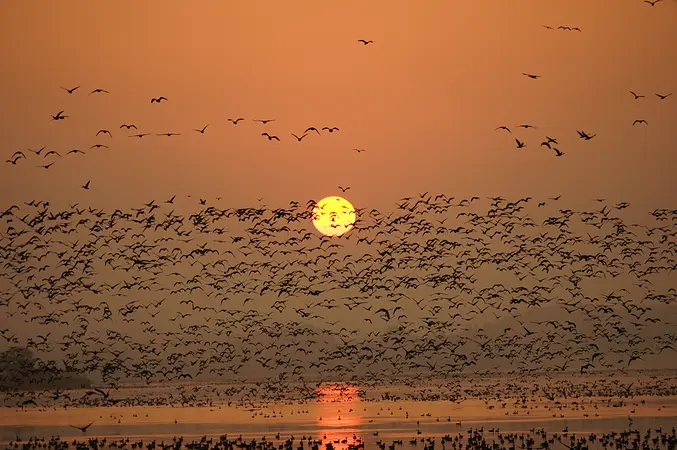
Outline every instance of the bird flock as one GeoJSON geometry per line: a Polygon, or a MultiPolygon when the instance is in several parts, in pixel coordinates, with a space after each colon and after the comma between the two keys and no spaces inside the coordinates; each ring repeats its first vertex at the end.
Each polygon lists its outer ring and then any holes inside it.
{"type": "MultiPolygon", "coordinates": [[[[556,138],[545,136],[540,144],[548,149],[553,151],[555,156],[560,157],[566,154],[555,146],[560,144],[556,138]]],[[[582,33],[582,29],[580,27],[561,25],[555,27],[548,25],[542,25],[542,27],[548,30],[553,31],[575,32],[582,33]]],[[[576,130],[579,138],[583,140],[588,141],[594,138],[597,134],[591,134],[583,130],[576,130]]],[[[538,80],[542,78],[542,75],[527,72],[523,72],[522,75],[533,80],[538,80]]],[[[516,148],[520,149],[524,149],[527,145],[524,140],[516,137],[515,140],[516,148]]],[[[655,97],[659,100],[665,100],[673,94],[671,93],[655,93],[655,97]]],[[[510,127],[504,125],[500,125],[494,129],[497,131],[502,130],[512,134],[510,127]]],[[[648,122],[644,119],[640,118],[633,121],[631,125],[643,124],[648,126],[648,122]]],[[[635,100],[646,98],[646,96],[637,94],[631,90],[630,93],[635,100]]],[[[516,125],[516,127],[527,129],[531,128],[535,129],[538,127],[524,123],[523,125],[516,125]]],[[[653,7],[663,0],[643,1],[653,7]]]]}
{"type": "MultiPolygon", "coordinates": [[[[55,150],[48,150],[46,145],[37,150],[31,149],[15,151],[5,162],[14,166],[23,160],[28,161],[30,155],[36,155],[30,159],[38,159],[38,168],[49,169],[57,162],[48,158],[53,155],[57,158],[62,158],[61,153],[55,150]]],[[[140,139],[152,135],[163,137],[181,136],[182,132],[140,132],[138,126],[132,123],[122,123],[118,128],[124,131],[134,130],[133,134],[126,134],[126,137],[140,139]]],[[[319,128],[310,125],[301,134],[289,133],[294,139],[300,143],[310,134],[315,133],[319,136],[324,132],[331,134],[341,131],[338,126],[326,126],[319,128]]],[[[51,120],[57,122],[69,119],[71,115],[65,115],[65,109],[54,114],[50,114],[51,120]]],[[[150,98],[150,104],[161,104],[170,102],[167,96],[159,96],[150,98]]],[[[280,136],[264,131],[259,134],[269,141],[281,141],[280,136]]],[[[101,128],[94,134],[95,138],[103,135],[113,139],[113,133],[106,128],[101,128]]],[[[75,95],[82,86],[78,85],[71,88],[60,86],[69,96],[75,95]]],[[[64,155],[86,155],[86,151],[76,148],[66,150],[64,155]]],[[[87,95],[111,95],[109,90],[96,88],[87,95]]],[[[110,148],[108,144],[96,143],[90,146],[88,150],[110,148]]],[[[260,119],[256,118],[251,121],[264,125],[273,122],[277,119],[260,119]]],[[[245,120],[245,117],[227,118],[232,125],[236,125],[245,120]]],[[[203,136],[210,124],[197,128],[191,130],[203,136]]],[[[374,41],[361,39],[357,41],[365,45],[372,44],[374,41]]],[[[351,150],[359,154],[366,150],[355,148],[351,150]]],[[[90,180],[82,188],[89,189],[90,180]]]]}
{"type": "Polygon", "coordinates": [[[646,222],[634,223],[622,218],[631,208],[628,202],[612,204],[597,198],[588,212],[563,208],[559,195],[534,204],[530,197],[510,201],[500,197],[457,199],[441,194],[424,193],[400,200],[395,211],[360,210],[353,230],[340,237],[321,237],[308,230],[316,202],[291,202],[287,208],[223,208],[204,199],[151,201],[133,209],[108,211],[74,204],[55,211],[49,202],[34,201],[12,206],[0,213],[1,344],[33,350],[41,362],[2,379],[7,390],[15,382],[54,383],[68,374],[82,374],[112,387],[131,380],[150,382],[259,379],[269,393],[281,393],[306,380],[390,383],[396,380],[431,380],[460,374],[502,372],[518,376],[547,373],[587,373],[604,369],[623,374],[646,363],[671,361],[675,356],[677,325],[674,304],[677,299],[673,273],[677,268],[677,210],[658,209],[646,214],[646,222]],[[176,211],[197,204],[198,209],[183,214],[176,211]]]}
{"type": "MultiPolygon", "coordinates": [[[[77,148],[68,149],[63,155],[56,150],[51,150],[44,146],[39,149],[31,149],[15,151],[5,162],[15,166],[22,160],[28,161],[29,157],[33,160],[37,159],[39,163],[36,167],[48,169],[57,161],[49,157],[60,158],[65,155],[86,155],[88,150],[99,149],[110,149],[109,144],[95,143],[85,151],[77,148]]],[[[140,139],[152,135],[163,137],[181,136],[182,132],[163,132],[159,133],[143,132],[138,132],[138,127],[132,123],[124,123],[119,125],[119,129],[128,132],[133,129],[133,134],[123,134],[123,136],[140,139]]],[[[339,127],[333,126],[326,126],[319,128],[309,125],[300,135],[289,133],[299,143],[310,134],[315,133],[319,136],[324,132],[331,134],[340,131],[339,127]]],[[[114,134],[108,129],[102,128],[93,133],[95,137],[106,136],[112,140],[114,134]]],[[[71,117],[62,110],[51,116],[52,121],[64,120],[71,117]]],[[[282,141],[278,135],[262,132],[261,135],[269,141],[282,141]]],[[[207,124],[199,128],[192,128],[193,131],[203,136],[210,125],[207,124]]],[[[167,97],[161,96],[150,100],[151,104],[156,103],[169,102],[167,97]]],[[[252,121],[263,125],[276,121],[275,119],[252,119],[252,121]]],[[[233,125],[237,125],[246,118],[240,117],[228,119],[233,125]]],[[[97,89],[89,94],[97,93],[109,94],[107,90],[97,89]]],[[[80,86],[65,90],[72,95],[80,86]]],[[[365,151],[364,149],[352,149],[358,153],[365,151]]]]}
{"type": "MultiPolygon", "coordinates": [[[[40,158],[39,168],[49,169],[55,164],[56,160],[48,161],[48,157],[53,155],[59,159],[63,155],[55,150],[46,150],[46,146],[38,150],[28,149],[27,153],[22,150],[15,151],[5,162],[15,166],[22,160],[26,160],[31,153],[40,158]]],[[[314,132],[321,136],[321,131],[331,134],[341,130],[335,126],[325,126],[320,129],[310,125],[301,133],[288,133],[299,143],[314,132]]],[[[170,137],[183,135],[179,132],[139,132],[135,124],[120,124],[119,129],[129,130],[133,129],[138,132],[126,136],[139,139],[152,135],[163,137],[170,137]]],[[[558,147],[560,145],[557,137],[545,136],[539,145],[553,151],[554,155],[558,157],[564,156],[565,152],[558,147]]],[[[582,32],[581,27],[576,27],[561,25],[556,28],[548,25],[542,25],[545,29],[555,31],[582,32]]],[[[272,134],[268,131],[264,131],[259,134],[270,142],[281,142],[281,137],[277,134],[272,134]]],[[[579,138],[586,141],[592,140],[597,134],[582,130],[576,130],[579,138]]],[[[66,110],[62,110],[51,116],[52,121],[63,121],[71,116],[64,114],[66,110]]],[[[525,138],[514,137],[516,148],[521,149],[528,147],[525,138]]],[[[164,96],[150,98],[150,104],[160,104],[169,102],[168,98],[164,96]]],[[[87,95],[107,95],[111,93],[107,89],[96,88],[87,95]]],[[[83,155],[87,152],[77,148],[66,150],[65,155],[83,155]]],[[[72,88],[60,87],[69,95],[75,95],[82,85],[78,85],[72,88]]],[[[533,80],[540,80],[543,75],[526,72],[521,75],[533,80]]],[[[669,98],[673,93],[654,93],[657,99],[663,101],[669,98]]],[[[101,133],[112,138],[112,133],[107,129],[103,128],[98,130],[94,136],[98,137],[101,133]]],[[[632,126],[639,124],[648,125],[648,120],[639,117],[632,122],[632,126]]],[[[251,119],[255,122],[265,125],[275,121],[275,119],[251,119]]],[[[192,131],[204,135],[209,124],[198,128],[193,128],[192,131]]],[[[502,130],[512,135],[512,129],[506,125],[499,125],[495,130],[502,130]]],[[[229,122],[235,125],[246,119],[242,117],[228,118],[229,122]]],[[[97,143],[89,147],[90,150],[110,147],[106,144],[97,143]]],[[[645,95],[638,94],[634,91],[629,90],[635,100],[646,99],[645,95]]],[[[373,44],[373,40],[359,39],[357,42],[365,46],[373,44]]],[[[528,124],[515,125],[526,130],[538,128],[536,126],[528,124]]],[[[644,1],[652,6],[662,0],[644,1]]],[[[351,149],[359,154],[366,150],[359,148],[351,149]]],[[[91,179],[81,187],[88,190],[91,179]]]]}
{"type": "MultiPolygon", "coordinates": [[[[620,387],[617,377],[672,362],[677,348],[677,290],[674,273],[677,269],[677,210],[663,209],[637,213],[629,203],[592,199],[588,209],[569,209],[558,196],[545,199],[461,198],[427,192],[400,199],[393,211],[358,209],[356,225],[342,237],[319,236],[309,229],[317,203],[293,201],[283,207],[229,207],[216,200],[173,195],[128,208],[107,210],[77,203],[58,208],[46,199],[11,205],[0,212],[0,347],[11,360],[0,362],[0,389],[13,406],[37,406],[42,400],[78,405],[138,404],[145,400],[115,397],[116,389],[127,382],[167,383],[229,381],[241,384],[221,391],[206,384],[175,388],[162,399],[145,399],[150,404],[194,404],[221,396],[278,401],[293,396],[316,398],[316,387],[326,382],[349,381],[364,386],[435,385],[452,400],[474,395],[480,397],[497,388],[474,380],[497,372],[524,382],[514,388],[524,396],[541,391],[550,401],[573,390],[571,377],[611,372],[605,380],[584,381],[575,390],[629,397],[633,383],[620,387]],[[77,374],[97,385],[76,396],[53,387],[77,374]],[[547,385],[532,384],[524,376],[569,377],[547,385]],[[51,387],[42,394],[17,390],[25,385],[51,387]],[[21,358],[19,350],[30,350],[36,359],[21,358]],[[467,376],[465,385],[453,377],[467,376]]],[[[120,124],[102,124],[91,130],[92,145],[54,149],[45,146],[14,151],[5,164],[48,170],[63,159],[80,157],[134,140],[200,138],[222,124],[212,121],[182,130],[148,130],[130,120],[120,124]]],[[[273,146],[289,137],[299,143],[343,133],[334,123],[275,131],[274,118],[232,116],[223,126],[242,128],[242,122],[255,123],[257,138],[273,146]]],[[[516,127],[532,134],[540,126],[525,123],[497,126],[520,150],[531,146],[530,137],[512,134],[516,127]]],[[[634,386],[643,394],[675,394],[669,378],[662,384],[654,380],[634,386]]],[[[672,94],[629,91],[629,101],[670,102],[672,94]]],[[[77,119],[63,105],[56,114],[44,113],[56,128],[77,119]]],[[[559,136],[544,135],[537,145],[564,157],[559,136]]],[[[147,100],[154,108],[172,108],[172,94],[156,95],[147,100]]],[[[549,76],[524,71],[525,83],[543,83],[549,76]]],[[[583,32],[579,26],[542,26],[550,32],[583,32]]],[[[66,98],[88,92],[78,85],[60,88],[66,98]]],[[[575,130],[579,140],[592,141],[598,134],[583,127],[575,130]]],[[[97,86],[85,98],[116,94],[97,86]]],[[[355,46],[378,50],[373,40],[359,39],[355,46]]],[[[661,443],[675,448],[674,429],[671,438],[664,434],[661,443]]],[[[649,120],[639,116],[629,126],[649,126],[649,120]]],[[[473,435],[465,446],[476,446],[482,435],[473,435]]],[[[81,189],[91,190],[96,183],[82,179],[81,189]]],[[[430,399],[419,390],[411,398],[430,399]]],[[[572,442],[571,448],[582,448],[586,441],[572,442]]],[[[644,0],[651,8],[663,0],[644,0]]],[[[86,433],[91,423],[77,428],[86,433]]]]}
{"type": "MultiPolygon", "coordinates": [[[[355,431],[329,437],[326,432],[318,437],[303,434],[283,436],[279,431],[272,436],[249,439],[241,435],[236,438],[229,438],[228,433],[217,436],[204,435],[197,439],[177,435],[167,442],[154,439],[148,440],[135,436],[128,438],[96,438],[67,440],[60,437],[19,439],[9,442],[8,448],[30,450],[42,448],[53,450],[65,450],[72,447],[78,450],[118,449],[177,450],[181,448],[207,450],[299,450],[307,448],[311,450],[326,449],[363,450],[368,442],[382,450],[391,450],[409,448],[421,448],[425,450],[433,450],[438,444],[440,449],[459,450],[505,450],[519,448],[541,448],[548,449],[563,446],[573,450],[613,448],[640,448],[648,450],[673,450],[677,445],[677,436],[675,427],[641,430],[632,428],[619,432],[594,432],[578,434],[566,427],[558,431],[547,431],[543,428],[532,428],[527,431],[509,432],[497,427],[474,426],[462,431],[448,432],[439,436],[421,436],[422,431],[418,428],[414,437],[404,440],[399,438],[389,439],[379,438],[378,431],[371,436],[361,437],[355,431]]],[[[86,431],[90,425],[72,427],[86,431]]]]}
{"type": "MultiPolygon", "coordinates": [[[[559,144],[558,139],[549,136],[545,136],[539,146],[543,146],[555,152],[555,156],[563,156],[565,153],[555,146],[559,144]]],[[[592,134],[582,130],[575,130],[581,140],[588,141],[592,140],[598,134],[592,134]]],[[[512,135],[512,131],[511,128],[505,125],[500,125],[494,129],[497,131],[504,131],[512,135]]],[[[631,124],[632,127],[638,124],[648,125],[648,120],[639,118],[641,119],[635,119],[631,124]]],[[[521,149],[527,147],[524,141],[517,138],[515,138],[516,148],[521,149]]],[[[656,97],[660,100],[664,100],[671,96],[673,93],[663,94],[655,93],[656,97]]],[[[516,128],[531,129],[536,129],[536,126],[528,124],[515,125],[516,128]]],[[[629,91],[635,100],[638,100],[647,97],[644,95],[639,95],[633,91],[629,91]]],[[[532,79],[537,79],[541,76],[527,73],[522,74],[532,79]]]]}

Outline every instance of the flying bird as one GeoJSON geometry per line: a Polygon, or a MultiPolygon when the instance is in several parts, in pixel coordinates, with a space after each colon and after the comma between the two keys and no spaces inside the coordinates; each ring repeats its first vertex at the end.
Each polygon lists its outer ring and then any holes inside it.
{"type": "Polygon", "coordinates": [[[152,134],[150,133],[141,133],[139,134],[131,135],[128,137],[132,137],[143,138],[145,136],[152,134]]]}
{"type": "Polygon", "coordinates": [[[664,95],[663,95],[656,93],[655,95],[659,97],[661,100],[665,100],[668,97],[672,95],[672,93],[671,93],[664,95]]]}
{"type": "Polygon", "coordinates": [[[165,136],[169,137],[179,135],[182,133],[173,133],[169,132],[171,133],[159,133],[156,135],[161,136],[165,136]]]}
{"type": "Polygon", "coordinates": [[[100,134],[108,134],[112,139],[112,135],[109,130],[104,129],[100,129],[96,134],[97,137],[100,134]]]}
{"type": "Polygon", "coordinates": [[[291,133],[292,136],[296,138],[300,143],[304,137],[305,138],[307,135],[308,134],[304,134],[301,136],[300,137],[293,133],[291,133]]]}
{"type": "Polygon", "coordinates": [[[150,102],[151,104],[154,103],[159,103],[163,101],[163,100],[165,101],[169,100],[166,97],[162,96],[158,98],[152,98],[150,102]]]}
{"type": "Polygon", "coordinates": [[[351,150],[358,152],[356,153],[360,153],[366,151],[365,149],[354,148],[351,150]]]}
{"type": "Polygon", "coordinates": [[[642,123],[646,125],[648,125],[648,122],[646,120],[642,119],[637,119],[636,121],[635,119],[632,125],[634,126],[635,124],[642,123]]]}
{"type": "Polygon", "coordinates": [[[238,122],[244,120],[244,118],[238,118],[234,120],[234,119],[229,118],[228,120],[234,124],[235,125],[237,125],[238,122]]]}
{"type": "Polygon", "coordinates": [[[595,137],[597,135],[595,134],[590,135],[583,131],[578,131],[577,129],[577,133],[578,133],[580,138],[582,139],[589,140],[595,137]]]}
{"type": "Polygon", "coordinates": [[[648,5],[653,6],[657,3],[663,1],[661,0],[644,0],[644,2],[650,4],[648,5]]]}
{"type": "Polygon", "coordinates": [[[79,426],[69,425],[73,428],[81,430],[82,432],[86,432],[87,430],[94,422],[93,421],[88,424],[84,426],[79,426]]]}
{"type": "Polygon", "coordinates": [[[25,153],[18,151],[14,153],[10,159],[5,162],[10,163],[16,165],[18,160],[22,159],[22,158],[26,159],[25,153]]]}
{"type": "Polygon", "coordinates": [[[505,130],[509,132],[510,134],[511,132],[511,130],[506,126],[500,126],[496,128],[495,127],[495,131],[500,130],[505,130]]]}
{"type": "Polygon", "coordinates": [[[538,75],[527,73],[522,73],[523,75],[528,77],[532,79],[536,79],[541,77],[542,76],[538,75]]]}
{"type": "Polygon", "coordinates": [[[118,128],[122,129],[123,127],[129,130],[130,129],[132,128],[137,129],[137,127],[133,124],[123,124],[118,128]]]}
{"type": "Polygon", "coordinates": [[[330,133],[333,133],[335,131],[340,131],[338,127],[323,127],[322,130],[326,130],[330,133]]]}
{"type": "Polygon", "coordinates": [[[89,190],[89,188],[91,180],[89,181],[87,181],[82,187],[83,189],[88,190],[89,190]]]}
{"type": "Polygon", "coordinates": [[[202,134],[204,134],[204,133],[206,129],[209,125],[208,123],[207,125],[206,125],[201,129],[193,129],[193,130],[202,134]]]}
{"type": "Polygon", "coordinates": [[[271,135],[265,132],[260,135],[265,136],[269,139],[267,140],[272,140],[274,139],[278,141],[280,141],[279,137],[275,136],[276,135],[271,135]]]}
{"type": "Polygon", "coordinates": [[[391,316],[390,317],[390,312],[385,308],[380,308],[373,314],[384,313],[385,321],[389,321],[391,316]]]}
{"type": "Polygon", "coordinates": [[[344,188],[345,187],[339,186],[338,187],[341,191],[345,193],[346,191],[350,189],[350,187],[349,186],[344,188]]]}
{"type": "Polygon", "coordinates": [[[64,111],[62,110],[55,115],[51,115],[53,121],[54,120],[62,120],[70,116],[65,116],[63,115],[64,111]]]}
{"type": "Polygon", "coordinates": [[[110,93],[106,90],[102,89],[96,89],[91,92],[90,93],[89,95],[96,93],[110,93]]]}
{"type": "Polygon", "coordinates": [[[521,141],[516,138],[515,140],[517,145],[517,148],[523,148],[527,146],[521,141]]]}
{"type": "Polygon", "coordinates": [[[629,91],[634,97],[635,101],[636,100],[640,98],[644,98],[646,96],[642,95],[639,95],[637,94],[633,91],[629,91]]]}
{"type": "Polygon", "coordinates": [[[260,122],[263,124],[266,124],[270,122],[275,121],[275,119],[253,119],[253,121],[260,122]]]}
{"type": "Polygon", "coordinates": [[[76,90],[82,86],[79,85],[75,87],[70,89],[64,87],[60,87],[63,89],[67,91],[69,95],[70,94],[71,94],[76,90]]]}
{"type": "Polygon", "coordinates": [[[359,39],[358,42],[365,44],[363,45],[369,45],[367,44],[374,43],[372,42],[374,41],[370,40],[359,39]]]}

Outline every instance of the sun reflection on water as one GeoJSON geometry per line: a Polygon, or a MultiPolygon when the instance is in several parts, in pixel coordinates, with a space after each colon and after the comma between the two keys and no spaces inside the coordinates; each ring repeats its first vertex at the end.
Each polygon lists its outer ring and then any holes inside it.
{"type": "MultiPolygon", "coordinates": [[[[361,441],[360,428],[362,421],[362,413],[363,409],[360,404],[359,389],[357,385],[349,383],[326,383],[316,389],[319,399],[317,414],[318,439],[325,445],[329,444],[336,450],[347,450],[351,444],[360,445],[361,441]]],[[[321,445],[320,449],[325,448],[321,445]]]]}

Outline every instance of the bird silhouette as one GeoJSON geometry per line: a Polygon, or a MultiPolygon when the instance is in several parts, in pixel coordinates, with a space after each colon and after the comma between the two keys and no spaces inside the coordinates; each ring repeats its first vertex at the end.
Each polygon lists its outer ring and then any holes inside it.
{"type": "Polygon", "coordinates": [[[62,120],[70,116],[65,116],[63,115],[64,111],[61,111],[56,114],[57,115],[52,115],[52,120],[62,120]]]}
{"type": "Polygon", "coordinates": [[[71,94],[81,87],[79,84],[78,86],[68,89],[69,88],[62,87],[60,88],[66,90],[68,94],[71,94]]]}
{"type": "Polygon", "coordinates": [[[265,132],[260,135],[265,136],[267,137],[269,141],[274,139],[275,140],[280,141],[279,137],[275,136],[276,135],[271,135],[265,132]]]}
{"type": "Polygon", "coordinates": [[[596,136],[596,134],[593,134],[591,135],[581,130],[582,131],[577,130],[577,132],[580,138],[586,140],[590,140],[596,136]]]}
{"type": "Polygon", "coordinates": [[[89,429],[94,422],[95,421],[93,421],[88,424],[84,426],[78,426],[70,425],[70,427],[77,429],[83,432],[84,434],[89,429]]]}

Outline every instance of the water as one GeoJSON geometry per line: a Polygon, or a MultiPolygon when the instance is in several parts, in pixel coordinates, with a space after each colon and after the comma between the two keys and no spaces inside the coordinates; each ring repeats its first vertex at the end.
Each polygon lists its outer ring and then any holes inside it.
{"type": "Polygon", "coordinates": [[[56,435],[67,440],[106,437],[110,440],[119,439],[170,441],[175,437],[182,436],[188,441],[206,436],[217,438],[223,434],[232,439],[237,437],[278,442],[294,436],[298,441],[304,435],[323,442],[339,440],[333,446],[339,450],[359,437],[367,445],[401,439],[408,445],[410,439],[467,433],[469,428],[484,428],[484,435],[489,443],[498,436],[496,432],[490,434],[489,429],[499,429],[501,433],[520,433],[542,428],[550,433],[574,433],[579,434],[620,432],[630,429],[644,430],[661,428],[668,430],[677,424],[677,396],[634,397],[615,407],[607,398],[588,397],[561,399],[556,402],[541,398],[517,399],[471,399],[457,402],[443,401],[366,401],[354,396],[343,396],[320,401],[291,404],[269,404],[256,407],[223,403],[210,406],[151,406],[77,407],[4,408],[0,410],[0,442],[6,443],[18,437],[25,440],[33,436],[48,438],[56,435]],[[85,434],[70,425],[83,426],[95,421],[85,434]]]}

